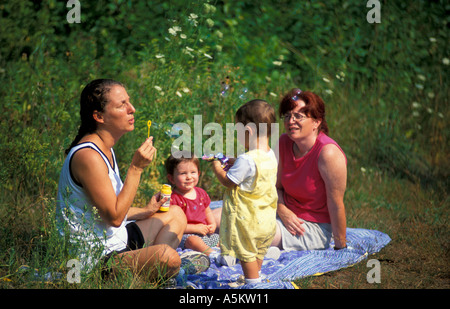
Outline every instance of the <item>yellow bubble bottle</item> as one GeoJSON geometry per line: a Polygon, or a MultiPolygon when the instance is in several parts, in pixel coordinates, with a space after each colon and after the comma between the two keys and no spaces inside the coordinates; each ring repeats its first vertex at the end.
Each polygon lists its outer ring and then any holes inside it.
{"type": "Polygon", "coordinates": [[[161,190],[161,199],[165,198],[169,198],[168,199],[160,208],[159,211],[165,212],[169,210],[170,202],[170,200],[172,192],[171,185],[165,184],[163,184],[161,190]]]}

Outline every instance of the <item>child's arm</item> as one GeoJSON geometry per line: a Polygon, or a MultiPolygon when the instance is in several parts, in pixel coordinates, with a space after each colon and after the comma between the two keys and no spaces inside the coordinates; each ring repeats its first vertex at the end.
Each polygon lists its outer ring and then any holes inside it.
{"type": "Polygon", "coordinates": [[[214,216],[209,206],[205,209],[206,219],[206,220],[208,224],[209,229],[209,233],[214,233],[216,229],[217,226],[216,223],[214,216]]]}
{"type": "Polygon", "coordinates": [[[204,224],[190,224],[188,223],[184,232],[184,234],[194,234],[207,235],[209,232],[209,226],[204,224]]]}
{"type": "Polygon", "coordinates": [[[221,164],[219,161],[214,161],[212,162],[213,168],[213,170],[220,183],[226,187],[231,188],[235,187],[236,185],[235,183],[230,180],[227,176],[227,172],[222,169],[221,164]]]}

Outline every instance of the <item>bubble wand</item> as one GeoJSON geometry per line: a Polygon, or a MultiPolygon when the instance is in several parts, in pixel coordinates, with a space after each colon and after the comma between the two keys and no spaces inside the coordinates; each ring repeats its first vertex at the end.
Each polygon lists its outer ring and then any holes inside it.
{"type": "MultiPolygon", "coordinates": [[[[152,123],[152,121],[150,120],[147,121],[148,133],[148,139],[150,136],[150,130],[152,123]]],[[[156,158],[157,154],[157,150],[155,150],[154,159],[156,158]]],[[[156,160],[152,160],[153,164],[156,160]]]]}
{"type": "Polygon", "coordinates": [[[147,123],[148,129],[148,137],[150,137],[150,128],[152,124],[152,121],[150,120],[149,119],[147,123]]]}

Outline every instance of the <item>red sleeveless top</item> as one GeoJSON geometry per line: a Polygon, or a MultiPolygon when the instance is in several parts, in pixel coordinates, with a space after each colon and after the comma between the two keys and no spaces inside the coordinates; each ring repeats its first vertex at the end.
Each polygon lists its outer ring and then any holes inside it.
{"type": "Polygon", "coordinates": [[[320,223],[330,223],[330,219],[327,204],[327,200],[325,184],[320,174],[318,166],[318,161],[320,153],[323,147],[328,144],[334,144],[345,154],[338,144],[332,139],[322,132],[318,136],[314,145],[306,155],[300,158],[296,159],[294,155],[293,148],[294,143],[287,134],[282,134],[279,140],[279,152],[282,165],[281,183],[284,190],[284,197],[285,205],[300,218],[308,221],[320,223]]]}

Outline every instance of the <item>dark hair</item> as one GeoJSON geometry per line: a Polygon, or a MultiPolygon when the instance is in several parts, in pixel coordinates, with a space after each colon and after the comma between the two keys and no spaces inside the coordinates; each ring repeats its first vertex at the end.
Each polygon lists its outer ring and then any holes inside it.
{"type": "Polygon", "coordinates": [[[297,88],[292,89],[282,98],[279,109],[279,116],[281,117],[296,107],[296,101],[301,100],[305,102],[305,106],[299,111],[303,112],[307,116],[317,120],[321,120],[321,123],[318,129],[319,132],[324,132],[327,136],[329,132],[327,123],[325,117],[325,105],[322,99],[316,94],[312,92],[308,91],[302,91],[297,88]]]}
{"type": "Polygon", "coordinates": [[[266,135],[269,136],[271,133],[271,124],[276,122],[276,118],[274,109],[268,102],[259,99],[255,99],[250,101],[246,103],[237,110],[236,115],[236,121],[241,122],[244,126],[250,123],[255,123],[258,135],[260,134],[264,134],[264,132],[259,132],[260,129],[259,124],[263,123],[267,123],[267,131],[266,135]]]}
{"type": "Polygon", "coordinates": [[[113,86],[118,85],[124,87],[123,83],[110,79],[99,79],[91,81],[88,85],[86,85],[81,94],[80,101],[80,117],[81,123],[77,135],[69,147],[64,153],[69,154],[70,149],[77,145],[83,136],[95,132],[97,125],[95,120],[93,117],[93,112],[96,111],[102,112],[109,98],[107,96],[113,86]]]}
{"type": "Polygon", "coordinates": [[[166,159],[165,163],[165,167],[167,174],[173,175],[175,170],[180,163],[185,162],[190,162],[194,163],[197,167],[197,168],[200,172],[200,163],[199,159],[191,154],[191,152],[187,151],[180,151],[173,154],[171,154],[168,159],[166,159]]]}

